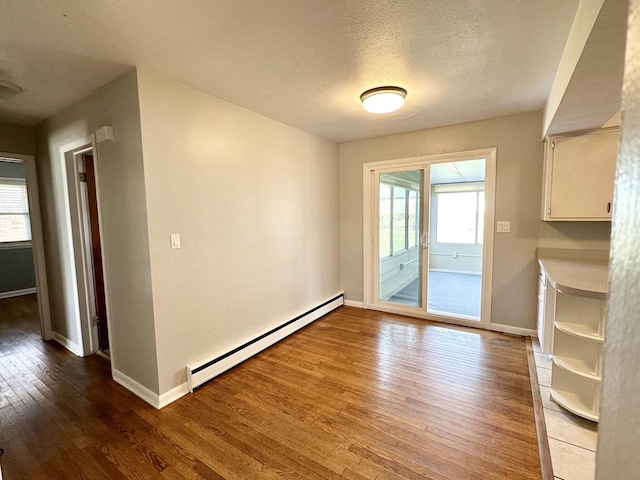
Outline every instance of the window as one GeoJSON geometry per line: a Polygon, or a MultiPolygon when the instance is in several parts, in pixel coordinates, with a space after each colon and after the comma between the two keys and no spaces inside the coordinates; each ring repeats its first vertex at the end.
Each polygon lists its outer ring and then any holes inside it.
{"type": "Polygon", "coordinates": [[[469,244],[482,244],[484,233],[484,215],[485,203],[484,184],[458,184],[454,185],[442,185],[434,186],[436,205],[436,243],[469,244]]]}
{"type": "Polygon", "coordinates": [[[409,190],[408,205],[408,248],[416,247],[418,243],[418,229],[419,219],[418,215],[419,209],[418,203],[419,199],[419,193],[414,190],[409,190]]]}
{"type": "Polygon", "coordinates": [[[379,193],[379,236],[380,258],[390,256],[398,252],[417,247],[419,234],[419,191],[410,188],[381,182],[379,193]]]}
{"type": "Polygon", "coordinates": [[[31,240],[31,235],[27,193],[26,184],[24,179],[0,178],[0,242],[18,242],[31,240]]]}
{"type": "Polygon", "coordinates": [[[406,249],[407,226],[406,223],[407,219],[406,210],[407,203],[406,199],[408,190],[401,187],[393,186],[393,201],[392,206],[393,216],[392,233],[393,240],[392,249],[393,253],[406,249]]]}
{"type": "Polygon", "coordinates": [[[392,255],[391,254],[391,192],[392,188],[390,184],[380,183],[379,202],[379,232],[380,254],[380,258],[392,255]]]}

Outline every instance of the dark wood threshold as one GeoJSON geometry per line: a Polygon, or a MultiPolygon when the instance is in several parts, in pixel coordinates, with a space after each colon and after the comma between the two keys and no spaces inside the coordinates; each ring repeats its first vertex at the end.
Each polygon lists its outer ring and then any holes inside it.
{"type": "Polygon", "coordinates": [[[526,346],[533,402],[538,443],[541,470],[542,474],[542,480],[554,480],[552,464],[549,447],[543,408],[543,405],[539,387],[533,347],[531,337],[526,337],[526,346]]]}

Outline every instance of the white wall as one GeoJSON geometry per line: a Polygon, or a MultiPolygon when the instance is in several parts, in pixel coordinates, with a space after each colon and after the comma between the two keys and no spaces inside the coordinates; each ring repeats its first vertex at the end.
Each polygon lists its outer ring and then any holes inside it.
{"type": "Polygon", "coordinates": [[[348,300],[363,301],[363,263],[362,218],[363,212],[362,163],[460,151],[497,147],[496,220],[511,220],[511,233],[495,235],[492,319],[494,323],[534,329],[536,320],[537,261],[536,256],[540,226],[540,210],[543,148],[540,136],[542,113],[529,113],[349,143],[340,145],[340,189],[341,201],[340,212],[341,234],[341,282],[348,300]]]}
{"type": "Polygon", "coordinates": [[[616,173],[615,206],[613,217],[607,322],[604,349],[603,395],[598,432],[596,479],[601,480],[638,478],[640,471],[640,456],[638,452],[640,429],[640,416],[638,412],[638,400],[640,396],[640,370],[637,365],[640,348],[640,298],[638,291],[640,284],[640,258],[638,247],[638,234],[640,227],[640,94],[638,87],[640,83],[640,0],[631,0],[626,52],[626,63],[622,102],[623,106],[623,119],[620,148],[616,173]]]}
{"type": "Polygon", "coordinates": [[[339,292],[339,229],[338,150],[335,144],[202,93],[145,69],[140,69],[138,73],[154,304],[161,394],[185,382],[185,365],[230,348],[305,311],[339,292]],[[171,233],[181,233],[182,249],[170,250],[171,233]]]}
{"type": "Polygon", "coordinates": [[[109,304],[112,361],[114,368],[154,392],[158,391],[157,365],[152,300],[146,204],[136,72],[132,70],[37,126],[37,160],[53,329],[73,342],[78,342],[74,314],[76,300],[72,263],[67,246],[71,241],[65,227],[65,218],[68,214],[64,201],[62,160],[59,147],[86,136],[104,125],[113,125],[116,141],[99,144],[97,150],[102,220],[101,231],[109,304]]]}
{"type": "Polygon", "coordinates": [[[602,222],[541,222],[540,229],[540,237],[539,246],[548,248],[584,249],[601,250],[609,250],[611,238],[611,221],[604,221],[602,222]]]}
{"type": "Polygon", "coordinates": [[[36,151],[34,128],[30,127],[0,122],[0,152],[4,152],[30,155],[34,155],[36,151]]]}

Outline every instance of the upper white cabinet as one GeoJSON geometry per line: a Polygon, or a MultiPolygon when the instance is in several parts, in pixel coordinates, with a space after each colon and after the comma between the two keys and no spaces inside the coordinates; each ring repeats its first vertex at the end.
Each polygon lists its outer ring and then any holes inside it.
{"type": "Polygon", "coordinates": [[[544,180],[542,219],[548,221],[604,221],[611,220],[613,205],[613,191],[619,132],[619,128],[615,127],[585,133],[550,136],[545,143],[544,180]]]}

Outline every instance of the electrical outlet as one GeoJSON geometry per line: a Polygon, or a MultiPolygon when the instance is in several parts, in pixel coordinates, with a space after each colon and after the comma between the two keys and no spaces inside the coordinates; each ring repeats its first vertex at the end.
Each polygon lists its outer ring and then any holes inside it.
{"type": "Polygon", "coordinates": [[[500,233],[506,233],[510,232],[510,221],[498,221],[496,231],[500,233]]]}

